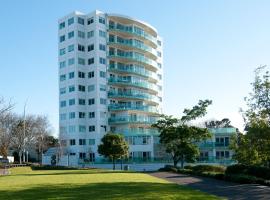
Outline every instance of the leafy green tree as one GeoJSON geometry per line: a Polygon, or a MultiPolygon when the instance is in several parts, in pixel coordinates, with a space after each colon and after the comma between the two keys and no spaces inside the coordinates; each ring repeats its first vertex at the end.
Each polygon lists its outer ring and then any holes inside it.
{"type": "Polygon", "coordinates": [[[127,142],[125,141],[123,136],[119,134],[109,133],[108,133],[101,139],[101,143],[98,147],[98,153],[104,156],[104,157],[112,159],[113,163],[113,170],[115,170],[115,161],[118,159],[128,156],[128,150],[129,148],[127,142]]]}
{"type": "Polygon", "coordinates": [[[208,128],[225,128],[234,127],[231,125],[231,121],[227,118],[225,118],[223,119],[219,121],[220,120],[215,120],[207,121],[205,122],[205,126],[208,128]]]}
{"type": "Polygon", "coordinates": [[[166,150],[172,157],[175,168],[180,160],[182,169],[185,162],[194,162],[199,155],[199,149],[195,143],[208,138],[212,136],[206,128],[201,128],[187,124],[191,121],[204,116],[207,112],[207,107],[213,103],[209,100],[203,100],[205,101],[200,100],[198,104],[191,109],[184,109],[184,114],[181,119],[173,118],[172,116],[162,115],[158,121],[154,124],[152,126],[158,129],[160,133],[160,142],[165,146],[166,150]]]}

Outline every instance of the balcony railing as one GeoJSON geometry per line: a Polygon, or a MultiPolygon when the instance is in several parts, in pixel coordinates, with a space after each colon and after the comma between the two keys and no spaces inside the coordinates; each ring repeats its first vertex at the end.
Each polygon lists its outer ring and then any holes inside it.
{"type": "Polygon", "coordinates": [[[158,113],[158,111],[157,107],[153,106],[142,106],[130,105],[126,106],[128,105],[111,104],[108,107],[110,111],[115,111],[132,110],[144,111],[147,112],[158,113]]]}
{"type": "Polygon", "coordinates": [[[201,148],[209,148],[222,147],[227,148],[229,147],[229,143],[225,143],[224,141],[224,143],[220,142],[202,142],[204,143],[200,143],[197,145],[201,148]]]}
{"type": "Polygon", "coordinates": [[[109,92],[108,93],[108,97],[113,98],[121,98],[136,99],[145,100],[157,103],[159,102],[159,100],[157,96],[148,94],[146,93],[139,93],[134,91],[128,92],[121,92],[111,91],[109,92]]]}
{"type": "Polygon", "coordinates": [[[129,123],[146,124],[152,124],[156,123],[157,119],[158,118],[149,117],[145,117],[137,116],[139,117],[127,116],[120,116],[116,117],[113,117],[109,118],[109,124],[122,124],[129,123]]]}

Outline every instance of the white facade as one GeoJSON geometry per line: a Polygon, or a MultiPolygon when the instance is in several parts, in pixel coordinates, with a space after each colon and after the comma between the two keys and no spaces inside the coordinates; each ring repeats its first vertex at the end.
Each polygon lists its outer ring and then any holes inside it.
{"type": "Polygon", "coordinates": [[[130,145],[130,158],[152,159],[156,157],[155,143],[159,134],[150,126],[157,119],[158,113],[162,112],[163,83],[162,40],[155,29],[146,23],[125,16],[95,11],[89,14],[74,12],[60,19],[58,23],[59,31],[58,35],[59,41],[59,111],[59,127],[61,144],[65,146],[68,154],[82,160],[97,161],[102,159],[96,151],[101,139],[108,131],[123,134],[130,145]]]}

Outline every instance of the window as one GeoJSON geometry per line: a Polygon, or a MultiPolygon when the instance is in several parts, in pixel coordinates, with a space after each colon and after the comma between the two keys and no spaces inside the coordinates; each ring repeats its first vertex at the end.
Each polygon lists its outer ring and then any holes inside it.
{"type": "Polygon", "coordinates": [[[161,56],[161,52],[158,51],[157,54],[160,58],[161,56]]]}
{"type": "Polygon", "coordinates": [[[160,47],[161,45],[161,41],[159,40],[157,40],[157,43],[160,47]]]}
{"type": "Polygon", "coordinates": [[[162,91],[162,86],[158,85],[159,92],[160,91],[162,91]]]}
{"type": "Polygon", "coordinates": [[[63,36],[60,36],[59,40],[60,38],[60,42],[66,41],[65,40],[65,35],[61,35],[63,36]]]}
{"type": "Polygon", "coordinates": [[[75,117],[75,112],[70,112],[69,115],[69,119],[74,119],[75,117]]]}
{"type": "Polygon", "coordinates": [[[69,106],[75,105],[75,99],[69,99],[69,106]]]}
{"type": "Polygon", "coordinates": [[[85,99],[79,99],[79,105],[85,105],[85,99]]]}
{"type": "Polygon", "coordinates": [[[78,58],[78,64],[83,65],[85,65],[85,59],[81,58],[78,58]]]}
{"type": "Polygon", "coordinates": [[[78,17],[78,24],[84,25],[84,19],[80,17],[78,17]]]}
{"type": "Polygon", "coordinates": [[[99,59],[99,63],[102,64],[106,64],[106,59],[101,57],[99,59]]]}
{"type": "Polygon", "coordinates": [[[65,28],[65,22],[63,22],[59,24],[59,28],[60,30],[64,28],[65,28]]]}
{"type": "Polygon", "coordinates": [[[106,85],[102,84],[100,84],[100,91],[106,91],[106,85]]]}
{"type": "Polygon", "coordinates": [[[79,70],[78,75],[78,77],[81,78],[85,78],[85,73],[84,72],[80,72],[79,70]]]}
{"type": "Polygon", "coordinates": [[[105,32],[101,30],[99,30],[99,36],[102,37],[106,38],[106,32],[105,32]]]}
{"type": "Polygon", "coordinates": [[[94,44],[90,44],[92,45],[88,45],[88,52],[92,51],[93,49],[94,51],[94,44]]]}
{"type": "Polygon", "coordinates": [[[80,51],[84,52],[85,51],[85,47],[82,45],[78,44],[78,51],[80,51]]]}
{"type": "Polygon", "coordinates": [[[86,157],[86,153],[81,153],[80,151],[79,156],[80,159],[85,159],[86,157]]]}
{"type": "Polygon", "coordinates": [[[88,105],[94,105],[95,103],[95,99],[93,98],[89,99],[88,100],[88,105]]]}
{"type": "Polygon", "coordinates": [[[106,46],[103,44],[99,44],[99,50],[106,51],[106,46]]]}
{"type": "Polygon", "coordinates": [[[93,23],[94,23],[94,18],[92,17],[93,18],[89,18],[87,21],[87,25],[89,25],[93,23]]]}
{"type": "Polygon", "coordinates": [[[93,30],[87,33],[87,37],[90,38],[94,36],[94,31],[93,30]]]}
{"type": "Polygon", "coordinates": [[[70,52],[74,51],[74,45],[69,45],[68,48],[68,52],[70,52]]]}
{"type": "Polygon", "coordinates": [[[66,101],[61,101],[60,103],[60,107],[66,107],[66,101]]]}
{"type": "Polygon", "coordinates": [[[95,162],[95,153],[89,153],[89,158],[90,162],[95,162]]]}
{"type": "Polygon", "coordinates": [[[89,112],[89,118],[95,118],[95,112],[89,112]]]}
{"type": "Polygon", "coordinates": [[[159,63],[157,64],[160,69],[162,68],[162,67],[161,63],[159,63]]]}
{"type": "Polygon", "coordinates": [[[89,85],[88,88],[88,92],[91,92],[95,90],[95,85],[89,85]]]}
{"type": "Polygon", "coordinates": [[[80,125],[79,126],[79,132],[84,132],[82,133],[86,132],[86,126],[80,125]]]}
{"type": "Polygon", "coordinates": [[[100,114],[100,118],[105,118],[106,116],[106,112],[101,111],[100,114]]]}
{"type": "Polygon", "coordinates": [[[85,118],[85,112],[79,112],[79,118],[85,118]]]}
{"type": "Polygon", "coordinates": [[[70,58],[69,60],[68,58],[68,64],[69,66],[74,64],[75,63],[75,59],[74,58],[70,58]]]}
{"type": "Polygon", "coordinates": [[[81,38],[85,38],[85,32],[79,31],[78,32],[78,37],[81,38]]]}
{"type": "Polygon", "coordinates": [[[94,58],[90,58],[89,60],[88,58],[88,65],[94,64],[94,58]]]}
{"type": "Polygon", "coordinates": [[[85,92],[85,86],[81,85],[78,85],[78,91],[85,92]]]}
{"type": "Polygon", "coordinates": [[[105,24],[105,18],[101,17],[99,17],[99,23],[104,24],[105,24]]]}
{"type": "Polygon", "coordinates": [[[70,156],[76,156],[76,153],[69,153],[70,156]]]}
{"type": "Polygon", "coordinates": [[[95,145],[95,139],[89,139],[89,145],[95,145]]]}
{"type": "Polygon", "coordinates": [[[75,77],[75,73],[74,72],[70,72],[69,75],[69,79],[73,79],[75,77]]]}
{"type": "Polygon", "coordinates": [[[65,81],[66,79],[66,75],[60,75],[60,81],[65,81]]]}
{"type": "Polygon", "coordinates": [[[159,79],[162,80],[162,75],[160,74],[158,74],[159,79]]]}
{"type": "Polygon", "coordinates": [[[84,139],[79,139],[79,145],[86,145],[86,140],[84,139]]]}
{"type": "Polygon", "coordinates": [[[60,56],[65,54],[66,52],[65,53],[65,48],[63,48],[59,50],[59,52],[60,56]]]}
{"type": "Polygon", "coordinates": [[[100,104],[105,105],[106,105],[106,99],[102,98],[100,98],[100,104]]]}
{"type": "Polygon", "coordinates": [[[68,25],[70,25],[74,23],[74,18],[72,17],[73,18],[69,18],[68,21],[68,25]]]}
{"type": "Polygon", "coordinates": [[[94,71],[92,71],[88,73],[88,78],[93,78],[94,76],[94,71]]]}
{"type": "Polygon", "coordinates": [[[76,140],[75,139],[71,139],[70,142],[70,144],[71,146],[76,145],[76,140]]]}
{"type": "Polygon", "coordinates": [[[66,88],[64,87],[65,88],[60,88],[60,95],[67,93],[66,92],[66,88]]]}
{"type": "Polygon", "coordinates": [[[89,126],[89,132],[94,132],[95,130],[95,126],[89,126]]]}
{"type": "Polygon", "coordinates": [[[106,72],[102,71],[100,71],[100,77],[105,78],[106,78],[106,72]]]}
{"type": "Polygon", "coordinates": [[[67,114],[64,113],[60,114],[60,120],[66,120],[66,115],[67,114]]]}
{"type": "Polygon", "coordinates": [[[75,90],[75,86],[73,85],[71,86],[69,86],[69,92],[74,92],[75,90]]]}
{"type": "Polygon", "coordinates": [[[74,37],[74,31],[72,31],[68,33],[68,37],[69,39],[74,37]]]}
{"type": "Polygon", "coordinates": [[[61,63],[60,61],[60,68],[64,68],[66,65],[66,61],[62,61],[61,63]]]}

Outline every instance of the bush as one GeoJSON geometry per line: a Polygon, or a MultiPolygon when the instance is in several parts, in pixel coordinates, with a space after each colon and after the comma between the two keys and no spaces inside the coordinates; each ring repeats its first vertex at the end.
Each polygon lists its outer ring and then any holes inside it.
{"type": "Polygon", "coordinates": [[[41,166],[33,165],[31,167],[32,170],[76,170],[77,168],[70,167],[60,166],[55,166],[45,165],[41,166]]]}
{"type": "Polygon", "coordinates": [[[198,172],[219,172],[223,173],[225,172],[225,168],[221,166],[209,165],[198,165],[191,167],[192,170],[198,172]]]}
{"type": "Polygon", "coordinates": [[[264,184],[264,180],[260,178],[257,178],[257,177],[244,174],[237,174],[233,175],[227,175],[225,176],[225,180],[226,180],[239,183],[244,184],[252,184],[256,183],[260,184],[264,184]]]}

